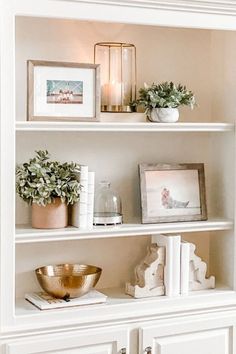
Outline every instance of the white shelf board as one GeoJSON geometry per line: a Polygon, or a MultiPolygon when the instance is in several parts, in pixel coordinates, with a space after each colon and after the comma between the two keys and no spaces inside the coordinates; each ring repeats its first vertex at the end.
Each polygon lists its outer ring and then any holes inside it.
{"type": "Polygon", "coordinates": [[[56,132],[60,131],[65,132],[65,131],[92,132],[225,132],[234,131],[234,124],[224,123],[162,123],[140,122],[43,122],[16,121],[16,131],[25,132],[39,131],[56,132]]]}
{"type": "Polygon", "coordinates": [[[93,239],[97,239],[109,237],[121,237],[130,236],[149,235],[161,233],[176,233],[223,230],[228,230],[233,228],[233,223],[231,220],[220,218],[210,218],[206,221],[181,222],[173,223],[145,224],[136,223],[134,224],[124,224],[117,226],[94,226],[93,229],[83,230],[73,227],[69,227],[62,229],[45,229],[47,230],[39,229],[34,229],[26,225],[16,225],[15,240],[16,243],[25,243],[46,242],[70,240],[93,239]]]}
{"type": "Polygon", "coordinates": [[[24,299],[17,299],[15,311],[15,326],[23,326],[25,330],[28,325],[30,329],[49,326],[54,323],[60,326],[63,320],[63,325],[73,325],[77,324],[82,325],[86,323],[94,324],[102,320],[104,322],[114,321],[114,317],[118,321],[126,319],[133,322],[142,318],[150,318],[154,316],[171,314],[173,316],[180,313],[201,311],[208,313],[212,310],[219,308],[226,310],[236,306],[236,292],[225,287],[217,287],[216,289],[190,292],[188,296],[183,296],[171,297],[163,296],[140,299],[135,299],[125,294],[123,289],[114,288],[110,289],[98,289],[109,297],[105,304],[97,304],[78,307],[41,311],[24,299]]]}

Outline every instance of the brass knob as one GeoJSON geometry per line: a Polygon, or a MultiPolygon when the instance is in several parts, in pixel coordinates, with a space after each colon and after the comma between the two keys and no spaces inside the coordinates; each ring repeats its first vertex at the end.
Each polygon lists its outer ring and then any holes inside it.
{"type": "Polygon", "coordinates": [[[145,353],[150,354],[152,354],[152,348],[150,346],[145,348],[145,353]]]}
{"type": "Polygon", "coordinates": [[[126,348],[123,348],[120,350],[120,354],[126,354],[126,348]]]}

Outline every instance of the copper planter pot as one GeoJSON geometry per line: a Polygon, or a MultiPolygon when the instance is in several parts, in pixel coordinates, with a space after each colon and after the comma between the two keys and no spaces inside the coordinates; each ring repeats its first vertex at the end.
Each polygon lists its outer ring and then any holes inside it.
{"type": "Polygon", "coordinates": [[[44,229],[65,228],[68,224],[68,207],[65,202],[62,202],[60,198],[56,198],[54,202],[45,206],[41,206],[37,204],[33,203],[32,206],[32,227],[35,228],[44,229]]]}
{"type": "Polygon", "coordinates": [[[50,265],[39,268],[35,270],[36,275],[40,285],[44,291],[53,296],[53,297],[66,299],[79,297],[89,292],[97,283],[101,275],[102,269],[98,267],[90,265],[76,264],[62,264],[58,265],[50,265]]]}

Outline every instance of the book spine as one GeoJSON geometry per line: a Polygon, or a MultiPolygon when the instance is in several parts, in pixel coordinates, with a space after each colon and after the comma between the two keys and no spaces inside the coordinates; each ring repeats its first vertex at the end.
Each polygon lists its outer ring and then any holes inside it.
{"type": "Polygon", "coordinates": [[[81,188],[79,204],[79,228],[84,229],[88,228],[87,227],[87,218],[88,198],[88,166],[81,166],[80,175],[80,180],[81,188]]]}
{"type": "Polygon", "coordinates": [[[173,260],[173,242],[172,238],[167,238],[166,247],[166,258],[164,272],[164,276],[165,294],[168,296],[173,296],[173,264],[172,266],[173,260]]]}
{"type": "Polygon", "coordinates": [[[173,289],[172,296],[179,296],[180,294],[180,268],[181,262],[180,258],[181,244],[181,236],[177,235],[173,236],[169,236],[172,238],[173,246],[173,256],[172,261],[173,285],[173,289]]]}
{"type": "Polygon", "coordinates": [[[80,184],[81,186],[80,197],[79,201],[72,206],[71,223],[74,226],[82,229],[86,229],[87,227],[87,216],[88,196],[88,166],[86,166],[82,165],[81,167],[80,165],[80,184]]]}
{"type": "Polygon", "coordinates": [[[187,295],[189,292],[189,272],[190,252],[190,244],[187,242],[181,242],[181,273],[180,277],[181,283],[180,281],[181,294],[183,295],[187,295]]]}
{"type": "Polygon", "coordinates": [[[94,208],[94,199],[95,181],[95,172],[88,172],[88,199],[87,218],[87,225],[88,229],[92,229],[93,227],[94,208]]]}
{"type": "Polygon", "coordinates": [[[79,202],[77,202],[73,204],[71,210],[71,224],[72,226],[79,227],[79,202]]]}

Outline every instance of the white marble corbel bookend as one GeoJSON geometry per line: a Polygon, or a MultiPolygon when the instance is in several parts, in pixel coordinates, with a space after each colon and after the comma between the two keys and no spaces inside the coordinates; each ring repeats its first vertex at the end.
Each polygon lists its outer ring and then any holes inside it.
{"type": "Polygon", "coordinates": [[[135,268],[135,281],[134,285],[126,282],[126,288],[125,290],[126,294],[130,295],[136,298],[140,298],[156,296],[164,295],[164,273],[165,251],[165,247],[158,247],[156,243],[152,243],[148,248],[148,252],[144,259],[135,268]]]}
{"type": "Polygon", "coordinates": [[[206,263],[202,261],[202,259],[195,254],[196,247],[194,244],[190,243],[190,261],[189,266],[190,270],[189,275],[189,290],[191,291],[198,290],[211,289],[215,288],[215,277],[213,276],[208,277],[210,278],[206,278],[207,269],[207,265],[206,263]]]}

